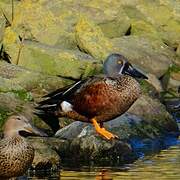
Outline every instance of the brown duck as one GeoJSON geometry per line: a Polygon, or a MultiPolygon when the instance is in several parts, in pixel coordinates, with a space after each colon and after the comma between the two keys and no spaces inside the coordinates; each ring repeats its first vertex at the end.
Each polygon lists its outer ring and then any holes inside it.
{"type": "Polygon", "coordinates": [[[24,116],[19,116],[16,115],[9,117],[4,126],[4,137],[0,142],[0,179],[6,179],[23,175],[31,165],[33,161],[34,155],[34,149],[31,144],[28,143],[25,138],[20,135],[23,134],[33,134],[40,135],[44,136],[45,134],[41,132],[31,124],[30,123],[24,116]]]}
{"type": "Polygon", "coordinates": [[[40,110],[37,114],[45,120],[52,128],[55,131],[59,129],[58,121],[57,117],[62,117],[62,116],[71,118],[75,120],[92,123],[98,133],[108,139],[115,138],[117,137],[103,128],[103,122],[111,120],[127,111],[140,95],[141,92],[139,83],[133,78],[142,78],[147,79],[147,77],[133,67],[128,61],[125,57],[119,54],[112,54],[108,56],[104,63],[104,71],[105,75],[97,77],[97,76],[90,77],[84,80],[79,81],[71,85],[55,91],[45,96],[47,99],[39,103],[38,110],[40,110]]]}

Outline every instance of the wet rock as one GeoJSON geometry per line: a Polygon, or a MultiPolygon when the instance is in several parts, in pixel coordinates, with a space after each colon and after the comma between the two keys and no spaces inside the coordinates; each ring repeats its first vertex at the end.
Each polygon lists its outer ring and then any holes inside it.
{"type": "Polygon", "coordinates": [[[73,140],[71,144],[70,145],[70,154],[71,154],[73,158],[71,159],[75,162],[79,161],[84,163],[85,164],[93,163],[97,165],[109,165],[122,164],[126,162],[126,161],[125,157],[131,155],[132,151],[131,146],[124,142],[116,140],[112,141],[109,141],[103,140],[99,137],[94,135],[89,135],[85,137],[79,137],[73,140]]]}
{"type": "Polygon", "coordinates": [[[172,62],[170,58],[174,53],[165,45],[156,41],[148,39],[142,38],[144,37],[130,36],[126,36],[128,37],[117,38],[113,38],[112,42],[116,51],[122,54],[128,58],[130,62],[140,67],[145,71],[154,74],[158,77],[161,77],[167,71],[169,66],[172,62]]]}
{"type": "Polygon", "coordinates": [[[48,144],[46,138],[38,137],[32,137],[27,140],[32,144],[35,149],[35,156],[32,165],[32,169],[39,170],[54,170],[58,169],[58,168],[60,164],[60,158],[56,151],[52,149],[50,144],[48,144]]]}

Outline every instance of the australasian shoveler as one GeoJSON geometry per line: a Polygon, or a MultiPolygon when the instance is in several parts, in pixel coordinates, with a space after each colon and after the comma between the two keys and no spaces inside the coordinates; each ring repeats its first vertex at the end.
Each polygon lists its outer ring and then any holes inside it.
{"type": "Polygon", "coordinates": [[[20,115],[15,115],[10,117],[9,117],[4,126],[4,137],[0,142],[0,179],[8,179],[13,177],[17,177],[23,175],[31,165],[33,161],[34,155],[34,149],[32,145],[27,142],[25,138],[20,135],[27,134],[34,134],[42,136],[46,135],[33,126],[24,116],[20,115]]]}
{"type": "Polygon", "coordinates": [[[105,75],[101,76],[94,76],[77,82],[71,85],[55,91],[45,96],[49,98],[39,103],[38,110],[37,114],[47,122],[55,132],[59,129],[59,123],[57,117],[66,117],[71,118],[75,120],[92,123],[98,133],[108,139],[114,138],[118,137],[109,132],[102,127],[104,122],[111,120],[127,111],[140,95],[141,94],[140,85],[133,77],[138,78],[142,78],[147,79],[147,77],[132,66],[125,57],[119,54],[112,54],[107,57],[104,63],[104,71],[105,75]]]}

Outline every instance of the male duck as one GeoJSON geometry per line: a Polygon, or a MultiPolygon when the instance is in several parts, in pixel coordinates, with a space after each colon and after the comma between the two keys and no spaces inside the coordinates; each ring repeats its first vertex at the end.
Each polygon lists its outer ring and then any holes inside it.
{"type": "Polygon", "coordinates": [[[53,118],[62,117],[66,117],[71,118],[75,120],[92,123],[99,134],[103,136],[107,139],[116,138],[117,136],[109,132],[102,127],[104,122],[108,121],[122,114],[127,111],[140,95],[141,92],[139,83],[132,77],[138,78],[142,78],[147,79],[147,77],[133,67],[128,61],[125,57],[119,54],[112,54],[108,56],[104,63],[104,76],[96,76],[90,77],[84,80],[81,80],[71,85],[55,91],[45,96],[49,98],[39,103],[37,109],[41,110],[37,114],[45,120],[52,128],[55,132],[59,128],[57,118],[54,122],[53,118]],[[50,122],[50,118],[52,119],[50,122]]]}
{"type": "Polygon", "coordinates": [[[45,135],[45,134],[41,132],[30,124],[30,122],[23,116],[14,116],[16,115],[9,117],[5,124],[4,129],[4,137],[0,142],[0,179],[6,179],[23,175],[31,165],[34,157],[34,149],[31,144],[29,144],[21,134],[26,133],[26,136],[28,132],[28,134],[45,135]]]}

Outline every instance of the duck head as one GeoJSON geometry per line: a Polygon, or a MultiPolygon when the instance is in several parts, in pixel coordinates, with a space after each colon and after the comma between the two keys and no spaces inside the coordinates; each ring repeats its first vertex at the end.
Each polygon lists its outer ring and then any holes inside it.
{"type": "Polygon", "coordinates": [[[119,75],[126,74],[131,76],[135,78],[149,79],[145,76],[145,75],[133,67],[128,61],[125,57],[119,54],[115,54],[115,53],[108,56],[104,63],[104,73],[109,76],[114,77],[118,76],[119,75]]]}
{"type": "Polygon", "coordinates": [[[25,117],[21,115],[12,115],[14,116],[10,116],[7,120],[4,126],[4,136],[7,137],[13,137],[18,135],[25,136],[32,135],[47,136],[46,134],[31,124],[31,122],[25,117]]]}

